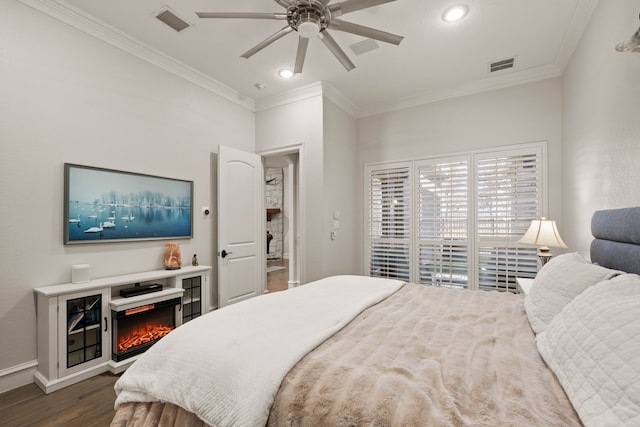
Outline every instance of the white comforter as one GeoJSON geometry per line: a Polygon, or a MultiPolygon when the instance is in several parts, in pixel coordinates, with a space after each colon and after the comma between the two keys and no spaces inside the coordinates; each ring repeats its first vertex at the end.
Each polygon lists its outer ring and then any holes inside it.
{"type": "Polygon", "coordinates": [[[368,278],[357,276],[335,276],[282,292],[265,295],[215,311],[179,327],[152,347],[124,373],[115,386],[117,396],[116,409],[120,403],[159,401],[172,403],[192,412],[210,425],[231,426],[262,426],[266,423],[271,405],[283,378],[302,357],[344,326],[365,309],[381,301],[399,289],[403,283],[397,280],[368,278]]]}

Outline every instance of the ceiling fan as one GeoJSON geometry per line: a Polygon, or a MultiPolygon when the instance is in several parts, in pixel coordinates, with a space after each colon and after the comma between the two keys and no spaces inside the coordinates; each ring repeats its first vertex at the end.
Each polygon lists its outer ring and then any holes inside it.
{"type": "Polygon", "coordinates": [[[274,0],[280,5],[285,8],[286,12],[264,13],[236,12],[196,12],[198,18],[236,18],[286,20],[287,25],[243,54],[242,57],[247,59],[287,34],[298,31],[299,39],[294,69],[294,73],[301,73],[302,70],[310,37],[318,37],[344,67],[348,71],[352,70],[355,66],[330,34],[328,29],[341,31],[397,45],[402,41],[404,37],[364,26],[337,19],[338,16],[352,12],[391,2],[397,0],[348,0],[330,5],[331,0],[274,0]]]}

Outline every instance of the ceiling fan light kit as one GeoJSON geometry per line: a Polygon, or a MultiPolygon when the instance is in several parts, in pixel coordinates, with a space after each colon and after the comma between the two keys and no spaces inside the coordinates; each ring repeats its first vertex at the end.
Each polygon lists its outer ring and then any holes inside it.
{"type": "Polygon", "coordinates": [[[352,12],[398,0],[348,0],[330,5],[331,0],[275,0],[275,2],[286,9],[286,13],[213,12],[195,12],[199,18],[230,18],[286,20],[288,25],[267,38],[240,56],[247,59],[279,39],[294,31],[298,33],[299,39],[294,70],[295,74],[302,72],[309,39],[314,38],[319,38],[327,48],[348,72],[356,67],[327,30],[341,31],[392,44],[399,45],[403,37],[368,27],[340,20],[336,17],[352,12]]]}

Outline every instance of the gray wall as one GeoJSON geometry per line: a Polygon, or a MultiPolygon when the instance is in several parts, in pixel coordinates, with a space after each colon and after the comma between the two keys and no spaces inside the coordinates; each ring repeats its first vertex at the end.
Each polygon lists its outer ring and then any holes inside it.
{"type": "MultiPolygon", "coordinates": [[[[461,152],[476,149],[548,140],[548,168],[549,194],[546,212],[550,218],[556,219],[562,235],[561,208],[561,187],[560,183],[562,170],[561,156],[561,88],[559,79],[550,79],[534,83],[447,100],[365,118],[358,120],[359,189],[362,195],[364,164],[371,162],[394,161],[461,152]]],[[[361,197],[359,215],[363,218],[364,197],[361,197]]],[[[364,259],[361,252],[360,259],[364,259]]]]}
{"type": "Polygon", "coordinates": [[[563,224],[562,235],[571,249],[588,255],[590,240],[590,218],[595,210],[636,206],[640,205],[640,109],[640,53],[619,53],[614,50],[615,44],[628,38],[639,26],[640,0],[605,0],[600,1],[562,78],[563,165],[562,170],[563,206],[563,224]]]}
{"type": "Polygon", "coordinates": [[[33,287],[70,282],[70,265],[88,263],[94,278],[163,268],[162,257],[166,241],[63,246],[63,164],[67,162],[190,180],[194,181],[194,239],[178,240],[186,262],[196,252],[202,266],[215,262],[214,234],[215,216],[204,220],[200,214],[200,206],[212,206],[212,182],[211,154],[220,142],[252,153],[255,148],[255,116],[252,111],[231,102],[15,1],[3,1],[0,22],[0,214],[2,219],[0,257],[0,371],[34,361],[36,357],[36,320],[33,287]]]}

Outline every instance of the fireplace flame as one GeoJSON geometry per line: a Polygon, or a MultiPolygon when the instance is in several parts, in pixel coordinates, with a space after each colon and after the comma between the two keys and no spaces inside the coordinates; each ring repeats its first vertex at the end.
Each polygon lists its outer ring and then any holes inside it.
{"type": "Polygon", "coordinates": [[[119,352],[124,352],[132,348],[154,342],[165,336],[175,328],[163,325],[145,325],[135,330],[126,336],[120,338],[117,347],[119,352]]]}

